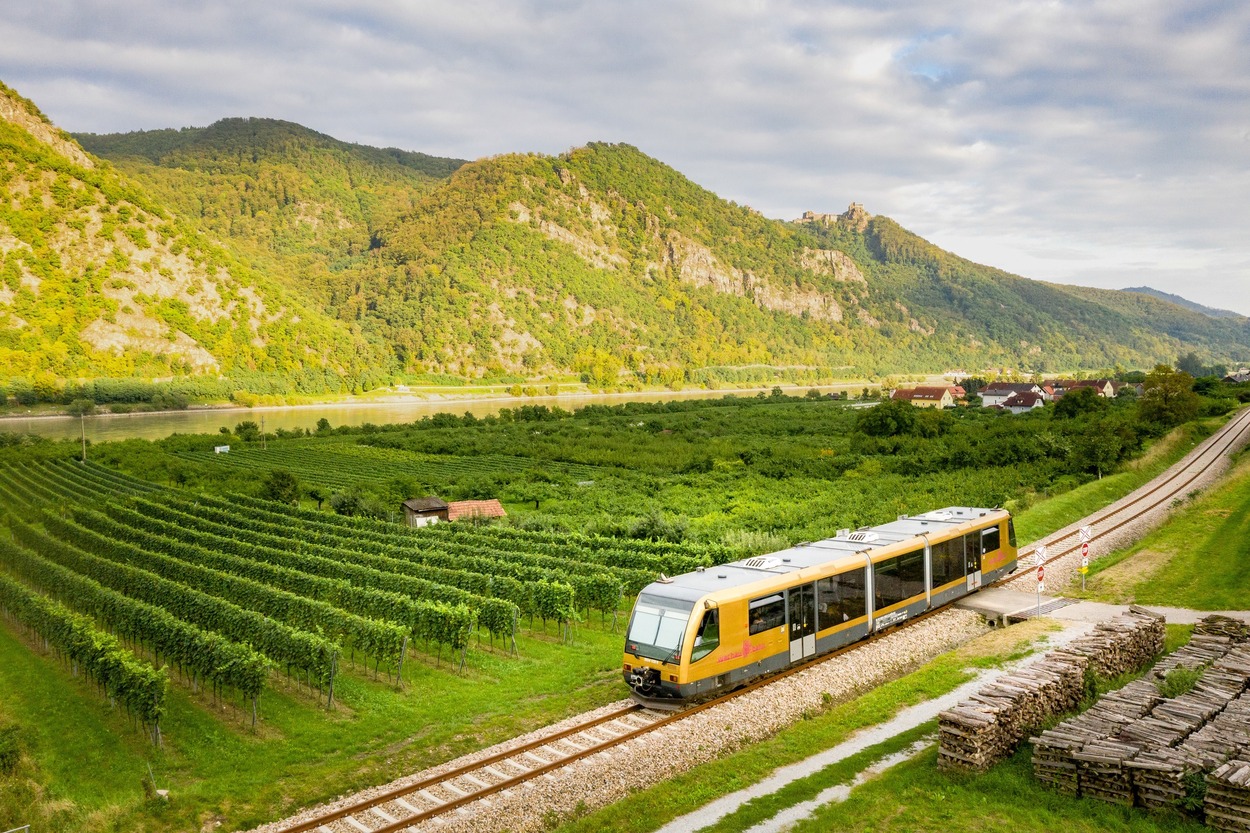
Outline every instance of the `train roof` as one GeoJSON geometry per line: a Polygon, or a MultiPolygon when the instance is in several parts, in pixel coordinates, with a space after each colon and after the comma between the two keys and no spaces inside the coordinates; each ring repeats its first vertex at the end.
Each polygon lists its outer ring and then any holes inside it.
{"type": "Polygon", "coordinates": [[[825,564],[842,558],[908,540],[926,533],[941,533],[1003,511],[997,508],[947,507],[914,516],[902,516],[897,520],[881,525],[853,530],[840,530],[836,537],[800,544],[777,552],[726,563],[654,582],[643,589],[643,593],[693,603],[713,592],[749,585],[771,577],[825,564]]]}

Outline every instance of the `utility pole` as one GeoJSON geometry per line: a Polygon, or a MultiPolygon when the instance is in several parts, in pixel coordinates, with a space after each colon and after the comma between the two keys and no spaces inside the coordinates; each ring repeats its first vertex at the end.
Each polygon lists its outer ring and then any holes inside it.
{"type": "Polygon", "coordinates": [[[82,456],[81,460],[84,465],[87,461],[87,450],[85,436],[85,413],[80,413],[80,424],[82,440],[82,456]]]}
{"type": "Polygon", "coordinates": [[[262,446],[262,450],[266,450],[265,429],[265,424],[264,415],[262,414],[260,418],[262,446]]]}

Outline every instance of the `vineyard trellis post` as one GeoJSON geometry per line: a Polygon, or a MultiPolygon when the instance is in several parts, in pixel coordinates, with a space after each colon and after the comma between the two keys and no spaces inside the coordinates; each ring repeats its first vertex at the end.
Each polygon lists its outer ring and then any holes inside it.
{"type": "Polygon", "coordinates": [[[515,656],[519,656],[519,651],[516,636],[519,626],[520,613],[519,608],[513,611],[513,618],[512,627],[509,635],[510,643],[510,655],[515,656]]]}
{"type": "Polygon", "coordinates": [[[402,670],[409,642],[409,637],[405,634],[399,657],[396,674],[396,683],[402,688],[402,670]]]}

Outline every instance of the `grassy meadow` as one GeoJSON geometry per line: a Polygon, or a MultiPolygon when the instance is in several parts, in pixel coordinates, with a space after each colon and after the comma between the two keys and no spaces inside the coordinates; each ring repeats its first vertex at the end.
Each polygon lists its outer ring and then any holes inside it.
{"type": "Polygon", "coordinates": [[[1121,603],[1130,602],[1192,608],[1199,610],[1242,610],[1250,606],[1250,454],[1242,452],[1229,474],[1216,487],[1193,496],[1165,525],[1136,544],[1091,564],[1086,596],[1096,600],[1121,603]]]}

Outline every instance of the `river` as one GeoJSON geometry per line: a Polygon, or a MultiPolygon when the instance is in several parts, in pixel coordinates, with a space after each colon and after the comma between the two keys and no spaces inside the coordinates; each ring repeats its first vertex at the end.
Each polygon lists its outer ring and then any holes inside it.
{"type": "MultiPolygon", "coordinates": [[[[524,405],[542,405],[570,410],[590,404],[617,404],[633,401],[652,402],[700,398],[718,398],[730,394],[749,397],[772,386],[750,389],[665,391],[528,397],[499,396],[480,398],[347,403],[298,406],[239,408],[202,408],[168,412],[94,415],[80,419],[67,416],[10,416],[0,419],[0,432],[33,434],[55,439],[78,439],[84,429],[88,440],[98,442],[128,439],[162,439],[173,433],[196,434],[217,433],[222,426],[232,427],[245,420],[263,423],[266,432],[278,429],[313,429],[323,417],[334,427],[345,425],[407,423],[441,412],[463,414],[468,411],[479,417],[497,413],[503,408],[514,408],[524,405]]],[[[802,395],[809,387],[782,385],[790,395],[802,395]]],[[[862,388],[862,384],[818,388],[823,391],[862,388]]]]}

